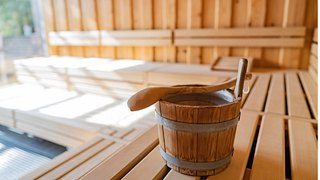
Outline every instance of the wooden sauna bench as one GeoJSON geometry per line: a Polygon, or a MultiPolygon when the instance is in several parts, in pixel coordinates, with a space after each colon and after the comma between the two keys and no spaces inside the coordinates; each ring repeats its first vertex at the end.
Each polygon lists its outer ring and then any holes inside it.
{"type": "Polygon", "coordinates": [[[196,65],[176,64],[154,63],[141,61],[125,60],[118,60],[95,58],[57,57],[39,57],[14,61],[14,65],[16,70],[17,84],[6,86],[0,88],[0,124],[18,129],[31,134],[62,145],[70,147],[76,147],[100,133],[118,140],[128,142],[150,127],[155,123],[152,119],[152,112],[141,112],[131,113],[126,106],[126,101],[129,96],[141,89],[148,86],[201,83],[199,84],[211,84],[226,80],[230,77],[236,74],[233,72],[212,72],[209,65],[196,65]],[[131,139],[125,138],[129,134],[131,139]]]}
{"type": "MultiPolygon", "coordinates": [[[[234,154],[231,163],[227,169],[217,175],[208,177],[208,179],[317,179],[317,86],[310,73],[303,71],[280,71],[273,73],[258,73],[253,76],[250,93],[244,97],[241,113],[241,118],[238,124],[234,146],[234,154]]],[[[33,172],[24,178],[29,179],[37,178],[52,179],[56,178],[69,179],[109,179],[113,178],[136,179],[197,179],[197,177],[182,175],[168,168],[160,155],[157,134],[157,127],[153,126],[142,135],[113,154],[109,156],[100,153],[108,150],[98,151],[103,146],[92,145],[92,141],[96,142],[95,138],[76,150],[58,158],[48,165],[33,172]]]]}

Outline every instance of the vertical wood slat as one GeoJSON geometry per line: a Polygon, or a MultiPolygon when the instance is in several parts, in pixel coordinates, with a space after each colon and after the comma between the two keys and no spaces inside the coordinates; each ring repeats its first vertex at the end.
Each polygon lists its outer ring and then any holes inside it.
{"type": "MultiPolygon", "coordinates": [[[[219,1],[215,1],[215,28],[227,28],[231,26],[232,10],[232,0],[217,0],[219,1]]],[[[230,53],[230,48],[224,47],[215,47],[214,50],[214,60],[217,60],[218,57],[223,56],[228,56],[230,53]]]]}
{"type": "MultiPolygon", "coordinates": [[[[297,26],[301,26],[304,24],[304,20],[306,7],[306,0],[286,0],[285,3],[285,16],[284,14],[282,26],[285,27],[297,26]]],[[[283,67],[292,68],[297,68],[299,67],[299,63],[301,56],[301,50],[296,48],[281,48],[280,51],[280,55],[279,57],[280,63],[283,67]]]]}
{"type": "MultiPolygon", "coordinates": [[[[132,1],[133,13],[133,28],[136,29],[153,29],[153,16],[152,11],[153,5],[152,0],[134,0],[136,1],[132,1]]],[[[145,60],[149,61],[153,61],[154,57],[154,52],[153,47],[134,47],[134,58],[137,59],[145,60]]]]}
{"type": "MultiPolygon", "coordinates": [[[[112,0],[97,0],[97,12],[99,27],[100,30],[114,30],[115,26],[114,25],[114,1],[112,0]]],[[[116,58],[115,49],[115,47],[107,47],[101,46],[100,49],[100,56],[106,58],[116,58]]]]}
{"type": "MultiPolygon", "coordinates": [[[[81,0],[81,8],[82,18],[83,30],[85,31],[94,30],[98,30],[98,26],[96,12],[96,5],[95,1],[93,1],[81,0]]],[[[93,47],[84,47],[85,52],[84,52],[86,57],[99,57],[99,47],[97,46],[93,47]]]]}
{"type": "MultiPolygon", "coordinates": [[[[284,8],[285,0],[268,0],[267,3],[266,26],[269,27],[281,27],[282,25],[283,16],[284,12],[284,8]]],[[[262,56],[264,60],[264,65],[268,67],[278,67],[279,65],[279,57],[280,49],[278,48],[265,48],[263,51],[263,56],[262,56]]]]}
{"type": "MultiPolygon", "coordinates": [[[[53,0],[53,4],[55,17],[55,26],[56,31],[67,31],[68,29],[68,20],[67,16],[65,0],[53,0]]],[[[64,56],[65,55],[69,55],[69,47],[61,46],[59,47],[57,47],[59,54],[64,56]]]]}
{"type": "MultiPolygon", "coordinates": [[[[69,30],[72,31],[81,31],[82,29],[81,15],[80,6],[80,1],[78,0],[68,0],[70,1],[66,1],[68,22],[69,30]]],[[[80,57],[84,55],[83,52],[83,47],[79,47],[73,46],[75,47],[69,47],[70,53],[68,53],[72,56],[80,56],[80,57]]]]}
{"type": "MultiPolygon", "coordinates": [[[[305,18],[308,11],[306,7],[310,8],[314,0],[307,1],[303,0],[241,0],[237,1],[227,0],[145,0],[96,0],[92,1],[82,0],[47,0],[43,2],[47,29],[50,31],[58,31],[65,20],[67,30],[110,30],[143,29],[163,29],[190,28],[212,28],[235,27],[253,27],[272,26],[281,27],[302,26],[308,23],[307,36],[311,26],[315,26],[313,21],[309,17],[305,18]],[[54,7],[63,3],[64,9],[54,7]],[[52,26],[50,23],[57,24],[58,28],[52,26]],[[77,9],[81,5],[81,9],[77,9]]],[[[89,56],[94,56],[116,58],[144,59],[165,62],[200,63],[208,64],[213,63],[219,56],[230,55],[230,48],[212,47],[166,47],[85,47],[81,51],[81,47],[59,47],[49,46],[50,54],[64,55],[89,56]],[[58,47],[61,53],[55,51],[58,47]]],[[[231,48],[231,55],[250,56],[263,59],[263,61],[259,61],[258,66],[275,66],[294,67],[305,66],[305,62],[301,62],[301,58],[306,56],[305,49],[302,54],[300,49],[283,49],[279,51],[280,48],[231,48]]]]}
{"type": "MultiPolygon", "coordinates": [[[[175,29],[176,25],[176,0],[154,0],[153,2],[154,28],[157,29],[175,29]]],[[[174,46],[167,46],[165,47],[155,47],[154,50],[154,59],[155,61],[166,62],[171,62],[171,63],[176,61],[176,50],[174,46]]]]}
{"type": "MultiPolygon", "coordinates": [[[[130,0],[115,0],[117,1],[112,1],[114,2],[115,30],[130,30],[133,28],[132,15],[133,15],[132,10],[132,1],[130,0]]],[[[133,47],[129,47],[126,46],[122,47],[117,47],[116,50],[116,57],[119,59],[133,59],[134,57],[134,51],[133,47]]]]}
{"type": "MultiPolygon", "coordinates": [[[[47,39],[46,39],[48,44],[48,32],[52,31],[56,31],[55,26],[55,15],[53,9],[53,4],[52,0],[43,0],[42,3],[44,16],[46,35],[47,39]]],[[[59,55],[59,52],[57,51],[57,47],[52,46],[48,46],[48,50],[50,55],[59,55]]]]}

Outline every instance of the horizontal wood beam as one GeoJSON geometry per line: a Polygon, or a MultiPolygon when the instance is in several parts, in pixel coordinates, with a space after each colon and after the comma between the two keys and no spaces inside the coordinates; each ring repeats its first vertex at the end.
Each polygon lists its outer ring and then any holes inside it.
{"type": "Polygon", "coordinates": [[[49,35],[49,44],[53,46],[95,46],[100,44],[99,40],[100,38],[99,31],[63,31],[59,32],[50,32],[49,35]]]}
{"type": "Polygon", "coordinates": [[[175,39],[175,40],[174,44],[178,46],[195,46],[210,47],[214,46],[229,47],[294,47],[298,48],[304,46],[304,38],[222,38],[218,39],[196,38],[183,38],[179,39],[175,39]]]}
{"type": "Polygon", "coordinates": [[[304,27],[294,27],[286,28],[268,27],[265,27],[261,28],[237,28],[215,29],[179,29],[174,31],[174,36],[177,37],[267,37],[286,36],[305,36],[306,32],[306,28],[304,27]]]}
{"type": "Polygon", "coordinates": [[[123,30],[118,31],[118,30],[116,31],[100,31],[101,33],[101,37],[104,38],[171,38],[172,36],[172,31],[170,30],[123,30]]]}
{"type": "Polygon", "coordinates": [[[101,44],[103,46],[163,46],[172,45],[172,40],[168,38],[166,39],[123,39],[105,38],[107,39],[102,39],[101,44]]]}

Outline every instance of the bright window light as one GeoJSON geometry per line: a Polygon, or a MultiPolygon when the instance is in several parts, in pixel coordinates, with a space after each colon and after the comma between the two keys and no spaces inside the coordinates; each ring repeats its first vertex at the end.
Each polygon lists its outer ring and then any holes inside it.
{"type": "Polygon", "coordinates": [[[105,106],[109,105],[115,102],[113,98],[102,96],[95,95],[91,94],[87,94],[76,98],[56,104],[39,110],[40,113],[56,117],[68,118],[70,119],[85,115],[105,106]]]}

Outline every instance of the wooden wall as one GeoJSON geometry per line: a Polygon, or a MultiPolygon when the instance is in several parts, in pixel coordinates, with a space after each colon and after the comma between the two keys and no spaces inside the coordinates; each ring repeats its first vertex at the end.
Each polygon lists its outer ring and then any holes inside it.
{"type": "Polygon", "coordinates": [[[258,59],[257,65],[263,67],[268,67],[307,68],[312,37],[313,30],[317,23],[317,0],[42,0],[47,32],[58,31],[114,30],[163,29],[187,29],[210,28],[257,27],[298,27],[305,26],[307,29],[307,35],[305,44],[305,48],[287,48],[223,47],[177,47],[173,46],[157,47],[135,46],[108,47],[104,46],[68,47],[58,47],[50,46],[49,51],[50,55],[65,55],[91,57],[104,57],[120,59],[126,58],[131,59],[142,59],[150,61],[181,63],[192,63],[211,64],[220,56],[252,56],[258,59]]]}

